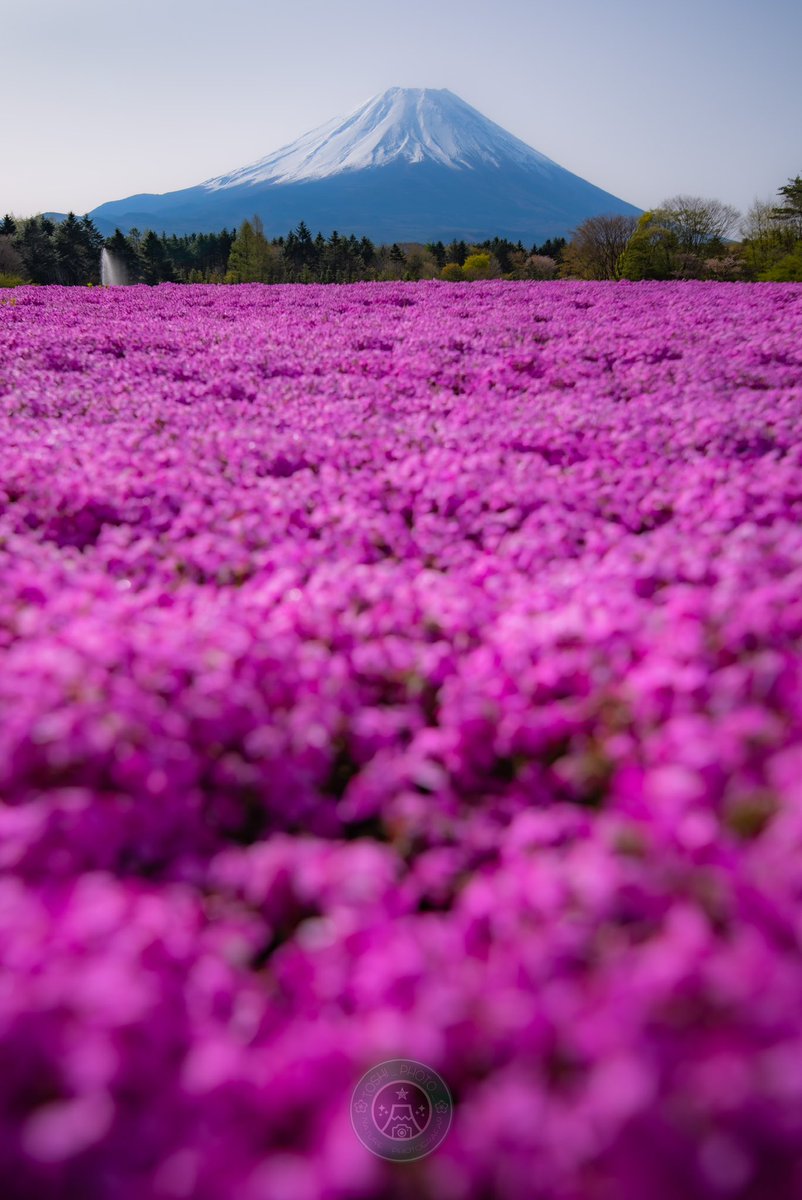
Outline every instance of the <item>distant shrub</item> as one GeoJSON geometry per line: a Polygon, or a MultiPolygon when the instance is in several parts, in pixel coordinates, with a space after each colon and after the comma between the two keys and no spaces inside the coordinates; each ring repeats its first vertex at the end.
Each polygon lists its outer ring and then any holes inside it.
{"type": "Polygon", "coordinates": [[[761,273],[758,278],[763,281],[790,282],[802,282],[802,242],[798,242],[792,251],[781,258],[769,269],[761,273]]]}
{"type": "Polygon", "coordinates": [[[0,273],[0,288],[12,288],[25,285],[25,280],[18,276],[4,273],[0,273]]]}
{"type": "Polygon", "coordinates": [[[524,277],[533,280],[550,280],[556,278],[558,266],[554,258],[543,255],[533,254],[527,258],[524,269],[524,277]]]}
{"type": "Polygon", "coordinates": [[[727,281],[737,281],[746,278],[745,263],[737,254],[731,253],[720,257],[708,258],[703,264],[706,278],[727,281]]]}
{"type": "Polygon", "coordinates": [[[466,258],[462,268],[463,278],[470,280],[483,280],[492,278],[494,274],[490,253],[476,253],[470,255],[466,258]]]}
{"type": "Polygon", "coordinates": [[[456,282],[464,279],[463,269],[457,262],[451,262],[444,266],[440,274],[440,278],[445,281],[456,282]]]}

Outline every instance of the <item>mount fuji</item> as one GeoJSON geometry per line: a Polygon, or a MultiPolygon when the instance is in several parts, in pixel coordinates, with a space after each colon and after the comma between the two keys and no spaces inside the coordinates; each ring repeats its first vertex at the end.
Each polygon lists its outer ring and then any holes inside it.
{"type": "Polygon", "coordinates": [[[253,163],[189,188],[161,195],[141,194],[100,205],[90,214],[101,228],[148,228],[169,233],[209,232],[237,225],[256,214],[262,218],[266,233],[275,237],[304,220],[313,232],[365,235],[376,241],[480,240],[497,235],[533,242],[566,235],[589,216],[617,213],[637,216],[640,210],[575,175],[501,128],[447,89],[409,89],[393,87],[346,115],[331,121],[253,163]]]}

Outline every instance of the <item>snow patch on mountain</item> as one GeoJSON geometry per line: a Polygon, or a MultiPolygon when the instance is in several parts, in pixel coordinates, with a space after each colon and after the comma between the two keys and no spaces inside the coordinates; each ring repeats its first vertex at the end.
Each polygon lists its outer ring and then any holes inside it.
{"type": "Polygon", "coordinates": [[[396,163],[434,162],[456,170],[485,166],[498,167],[511,164],[549,175],[558,165],[491,121],[447,89],[414,89],[394,87],[375,97],[346,116],[332,120],[256,162],[205,182],[201,186],[208,191],[268,183],[294,183],[327,178],[341,173],[396,163]]]}

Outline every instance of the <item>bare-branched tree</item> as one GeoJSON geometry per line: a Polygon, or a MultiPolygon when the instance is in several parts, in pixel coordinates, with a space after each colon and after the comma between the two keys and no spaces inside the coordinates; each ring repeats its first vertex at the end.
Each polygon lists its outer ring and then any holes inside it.
{"type": "Polygon", "coordinates": [[[677,239],[677,248],[681,253],[697,255],[712,243],[722,243],[735,228],[740,217],[739,210],[719,200],[687,195],[676,195],[664,201],[656,212],[662,224],[674,232],[677,239]]]}
{"type": "Polygon", "coordinates": [[[563,253],[562,275],[591,280],[616,279],[620,277],[620,259],[637,225],[637,218],[618,214],[591,217],[585,220],[574,232],[571,240],[563,253]]]}

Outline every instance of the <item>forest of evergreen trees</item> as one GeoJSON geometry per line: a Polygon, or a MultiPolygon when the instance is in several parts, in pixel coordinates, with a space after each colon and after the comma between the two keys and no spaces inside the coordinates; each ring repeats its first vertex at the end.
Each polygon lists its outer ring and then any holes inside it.
{"type": "Polygon", "coordinates": [[[528,247],[498,236],[475,245],[460,239],[445,243],[376,245],[366,237],[313,234],[303,221],[284,236],[268,239],[258,216],[243,222],[239,229],[179,236],[134,229],[105,239],[88,216],[70,215],[58,222],[41,215],[19,220],[7,214],[0,223],[0,286],[32,284],[93,285],[101,283],[100,260],[104,246],[127,283],[345,283],[359,281],[439,278],[447,280],[572,278],[577,279],[661,279],[802,280],[802,177],[798,176],[777,190],[781,202],[756,202],[744,217],[727,204],[692,196],[675,196],[641,217],[605,216],[589,218],[576,229],[568,243],[563,237],[528,247]],[[741,242],[731,236],[740,222],[741,242]]]}
{"type": "Polygon", "coordinates": [[[258,218],[243,222],[240,229],[180,236],[133,229],[126,235],[119,231],[105,239],[88,216],[80,218],[71,213],[60,223],[41,215],[19,221],[8,215],[0,223],[0,278],[13,282],[74,285],[100,284],[100,252],[105,246],[130,283],[344,282],[431,278],[450,273],[466,278],[505,276],[521,278],[553,276],[567,240],[561,238],[528,248],[499,237],[476,245],[458,239],[449,243],[376,245],[366,237],[313,234],[303,221],[285,236],[268,239],[258,218]]]}

